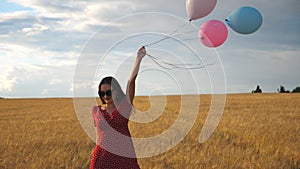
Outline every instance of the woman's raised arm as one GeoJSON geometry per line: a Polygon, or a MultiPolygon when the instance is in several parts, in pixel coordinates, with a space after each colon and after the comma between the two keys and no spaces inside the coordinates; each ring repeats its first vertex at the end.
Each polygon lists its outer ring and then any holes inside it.
{"type": "Polygon", "coordinates": [[[138,74],[141,62],[143,58],[146,54],[146,50],[144,46],[137,51],[137,55],[133,67],[132,71],[127,84],[126,95],[128,98],[131,104],[133,104],[133,100],[135,95],[135,81],[138,74]]]}

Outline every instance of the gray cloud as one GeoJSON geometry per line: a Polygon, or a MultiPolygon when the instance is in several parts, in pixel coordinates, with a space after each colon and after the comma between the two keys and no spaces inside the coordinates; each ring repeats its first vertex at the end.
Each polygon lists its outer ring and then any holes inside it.
{"type": "Polygon", "coordinates": [[[14,66],[12,70],[8,72],[6,76],[5,81],[13,81],[9,84],[13,86],[10,91],[6,90],[0,90],[0,95],[7,97],[41,97],[45,96],[50,97],[71,96],[71,86],[72,82],[69,77],[72,76],[73,68],[64,66],[63,68],[54,66],[32,65],[20,65],[18,66],[14,66]]]}

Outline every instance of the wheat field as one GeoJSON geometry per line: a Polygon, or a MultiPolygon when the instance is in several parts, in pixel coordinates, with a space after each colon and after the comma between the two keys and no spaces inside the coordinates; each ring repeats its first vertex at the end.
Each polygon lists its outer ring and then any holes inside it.
{"type": "MultiPolygon", "coordinates": [[[[256,168],[271,169],[275,168],[300,169],[300,94],[275,94],[227,94],[226,99],[226,105],[219,125],[209,140],[200,145],[198,139],[210,106],[211,96],[207,95],[193,96],[200,97],[199,111],[191,129],[181,142],[167,152],[151,157],[137,159],[142,169],[151,169],[216,168],[256,168]]],[[[1,129],[0,146],[0,168],[72,168],[88,168],[95,143],[83,130],[74,111],[73,98],[45,98],[43,99],[0,99],[0,122],[1,129]]],[[[157,135],[170,127],[178,115],[179,109],[180,96],[166,96],[167,104],[159,118],[154,121],[142,124],[130,122],[129,126],[133,137],[147,137],[157,135]]],[[[135,97],[134,103],[138,110],[147,110],[151,106],[149,97],[135,97]]]]}

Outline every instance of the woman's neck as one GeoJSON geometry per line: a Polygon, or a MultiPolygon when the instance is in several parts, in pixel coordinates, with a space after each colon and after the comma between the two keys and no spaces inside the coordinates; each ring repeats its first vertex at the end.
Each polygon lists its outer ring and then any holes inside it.
{"type": "Polygon", "coordinates": [[[115,104],[111,103],[113,104],[106,104],[106,110],[110,115],[116,108],[115,104]]]}

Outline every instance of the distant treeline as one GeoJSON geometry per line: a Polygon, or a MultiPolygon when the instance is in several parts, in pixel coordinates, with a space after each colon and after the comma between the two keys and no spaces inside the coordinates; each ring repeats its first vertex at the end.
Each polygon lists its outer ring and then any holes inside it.
{"type": "MultiPolygon", "coordinates": [[[[289,93],[291,92],[288,90],[286,90],[284,86],[280,86],[280,87],[281,88],[277,89],[278,93],[289,93]]],[[[297,87],[291,91],[293,93],[300,93],[300,87],[297,87]]]]}
{"type": "MultiPolygon", "coordinates": [[[[285,87],[281,85],[280,88],[277,89],[277,92],[280,93],[300,93],[300,87],[297,87],[291,91],[285,89],[285,87]]],[[[252,90],[252,93],[262,93],[262,90],[258,84],[255,90],[252,90]]]]}

